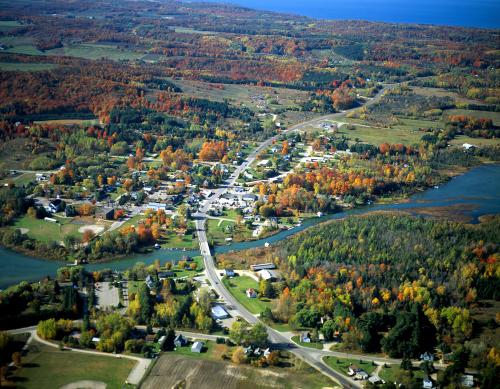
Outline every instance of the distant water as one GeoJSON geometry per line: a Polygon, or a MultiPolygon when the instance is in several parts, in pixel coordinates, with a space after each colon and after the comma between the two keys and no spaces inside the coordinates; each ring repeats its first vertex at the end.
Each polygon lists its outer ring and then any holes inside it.
{"type": "Polygon", "coordinates": [[[222,2],[235,4],[251,8],[279,12],[289,13],[323,19],[352,19],[387,22],[429,24],[491,28],[500,28],[500,0],[358,0],[354,1],[342,0],[206,0],[212,2],[222,2]]]}

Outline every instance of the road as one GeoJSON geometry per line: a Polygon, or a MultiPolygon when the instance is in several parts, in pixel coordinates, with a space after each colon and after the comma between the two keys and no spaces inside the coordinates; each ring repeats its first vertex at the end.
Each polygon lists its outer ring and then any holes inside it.
{"type": "MultiPolygon", "coordinates": [[[[200,209],[194,215],[198,239],[207,277],[220,298],[235,309],[241,317],[251,324],[261,323],[266,325],[270,340],[275,348],[286,349],[305,361],[322,373],[346,387],[362,388],[360,383],[334,370],[323,362],[323,357],[329,355],[339,357],[345,357],[346,353],[339,353],[308,348],[299,346],[294,343],[286,336],[263,323],[238,302],[219,280],[207,238],[206,229],[207,211],[214,202],[227,192],[230,187],[234,186],[239,177],[255,160],[262,151],[273,144],[282,134],[303,129],[310,126],[316,126],[327,120],[335,119],[345,115],[349,110],[333,114],[326,115],[291,126],[280,134],[274,136],[264,141],[247,156],[243,163],[239,165],[226,182],[226,184],[216,189],[211,197],[207,199],[200,209]]],[[[367,101],[364,106],[372,105],[379,101],[385,90],[392,88],[394,86],[386,86],[373,98],[367,101]]],[[[383,358],[376,358],[360,354],[359,358],[368,359],[384,363],[396,363],[400,361],[383,358]]]]}

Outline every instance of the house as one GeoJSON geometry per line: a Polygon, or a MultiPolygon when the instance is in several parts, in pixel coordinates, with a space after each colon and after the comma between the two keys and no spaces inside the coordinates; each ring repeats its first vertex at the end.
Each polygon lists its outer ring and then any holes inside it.
{"type": "Polygon", "coordinates": [[[462,146],[466,151],[473,150],[477,147],[476,146],[468,143],[464,143],[462,146]]]}
{"type": "Polygon", "coordinates": [[[251,193],[247,193],[242,196],[242,200],[245,202],[253,202],[257,200],[257,195],[251,193]]]}
{"type": "Polygon", "coordinates": [[[113,208],[109,207],[106,207],[101,209],[97,216],[105,220],[114,220],[114,217],[115,211],[113,208]]]}
{"type": "Polygon", "coordinates": [[[164,336],[162,336],[158,339],[158,343],[160,347],[161,348],[162,348],[164,343],[165,343],[166,339],[166,336],[162,335],[164,336]]]}
{"type": "Polygon", "coordinates": [[[463,374],[461,377],[461,384],[463,387],[470,388],[474,386],[474,378],[472,375],[468,374],[463,374]]]}
{"type": "Polygon", "coordinates": [[[197,342],[194,342],[191,348],[191,352],[197,353],[201,353],[202,350],[204,346],[204,343],[199,341],[195,341],[197,342]]]}
{"type": "Polygon", "coordinates": [[[258,271],[258,276],[262,279],[268,281],[276,281],[280,279],[281,277],[279,272],[275,270],[269,270],[266,269],[258,271]]]}
{"type": "Polygon", "coordinates": [[[267,358],[270,354],[271,353],[270,348],[268,348],[263,351],[263,356],[267,358]]]}
{"type": "Polygon", "coordinates": [[[253,352],[253,348],[251,345],[249,346],[245,348],[244,347],[244,352],[246,356],[248,356],[252,354],[253,352]]]}
{"type": "Polygon", "coordinates": [[[159,280],[163,280],[169,277],[171,277],[175,276],[175,273],[172,271],[160,271],[162,272],[157,272],[157,273],[159,280]]]}
{"type": "Polygon", "coordinates": [[[432,389],[433,387],[433,383],[431,379],[426,375],[425,377],[424,375],[422,386],[425,389],[432,389]]]}
{"type": "Polygon", "coordinates": [[[145,282],[149,289],[152,289],[154,286],[154,281],[152,277],[150,276],[152,275],[148,275],[145,280],[145,282]]]}
{"type": "Polygon", "coordinates": [[[276,269],[276,265],[273,263],[266,263],[262,264],[250,265],[252,271],[257,272],[261,270],[268,269],[276,269]]]}
{"type": "Polygon", "coordinates": [[[367,380],[369,377],[368,373],[361,369],[359,369],[356,373],[354,377],[354,379],[359,380],[367,380]]]}
{"type": "Polygon", "coordinates": [[[420,355],[420,360],[422,361],[429,362],[433,362],[434,360],[434,356],[430,353],[426,351],[426,352],[420,355]]]}
{"type": "Polygon", "coordinates": [[[310,333],[308,332],[302,332],[300,335],[300,342],[307,343],[311,343],[310,333]]]}
{"type": "Polygon", "coordinates": [[[151,209],[155,211],[162,210],[164,210],[165,211],[167,206],[166,204],[151,202],[152,203],[148,203],[146,207],[147,209],[151,209]]]}
{"type": "Polygon", "coordinates": [[[180,334],[175,337],[174,342],[175,347],[181,347],[186,345],[187,343],[187,339],[182,336],[182,334],[180,334]]]}
{"type": "Polygon", "coordinates": [[[354,376],[354,379],[359,380],[367,380],[369,377],[368,373],[366,372],[362,369],[357,366],[358,365],[351,364],[348,368],[348,375],[350,376],[354,376]]]}
{"type": "Polygon", "coordinates": [[[235,273],[233,269],[225,269],[224,272],[225,270],[225,275],[228,277],[234,277],[235,275],[235,273]]]}
{"type": "Polygon", "coordinates": [[[229,315],[227,311],[220,305],[216,305],[211,308],[211,314],[214,319],[224,319],[229,317],[229,315]]]}
{"type": "Polygon", "coordinates": [[[257,293],[256,292],[253,288],[250,288],[246,290],[246,294],[248,298],[255,298],[257,297],[257,293]]]}
{"type": "Polygon", "coordinates": [[[49,202],[48,208],[47,210],[52,213],[56,213],[61,211],[63,208],[63,201],[60,199],[56,199],[49,202]]]}
{"type": "Polygon", "coordinates": [[[379,376],[375,375],[374,375],[370,377],[369,376],[368,381],[372,383],[372,384],[383,383],[383,381],[379,376]]]}

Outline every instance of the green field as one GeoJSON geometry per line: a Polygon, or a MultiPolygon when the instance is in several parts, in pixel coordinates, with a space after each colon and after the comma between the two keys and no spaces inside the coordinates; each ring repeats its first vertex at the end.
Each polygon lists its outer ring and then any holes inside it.
{"type": "Polygon", "coordinates": [[[31,72],[40,71],[51,70],[57,67],[57,64],[45,63],[31,63],[9,62],[0,62],[0,71],[16,71],[31,72]]]}
{"type": "Polygon", "coordinates": [[[47,51],[47,55],[68,56],[77,57],[94,60],[104,58],[115,60],[133,60],[141,58],[144,54],[128,50],[123,50],[111,45],[87,44],[80,44],[76,45],[71,45],[47,51]]]}
{"type": "Polygon", "coordinates": [[[248,298],[245,293],[248,288],[253,288],[258,292],[258,282],[252,278],[248,276],[241,276],[228,279],[230,278],[224,278],[223,283],[233,296],[249,311],[254,314],[259,314],[267,307],[271,307],[270,301],[265,301],[258,298],[248,298]]]}
{"type": "Polygon", "coordinates": [[[232,215],[228,217],[224,216],[220,217],[223,219],[208,219],[207,224],[208,230],[208,234],[207,234],[209,242],[213,242],[213,244],[218,245],[223,245],[227,244],[226,238],[232,238],[234,242],[240,241],[247,240],[252,238],[252,230],[247,227],[243,224],[236,225],[236,221],[230,221],[225,219],[231,219],[236,216],[233,214],[229,214],[232,215]],[[235,227],[232,232],[228,232],[227,228],[235,227]]]}
{"type": "Polygon", "coordinates": [[[369,124],[358,120],[350,119],[349,120],[355,127],[355,129],[349,130],[344,126],[339,127],[338,134],[344,135],[352,141],[354,141],[357,137],[360,141],[375,145],[379,145],[382,143],[389,143],[393,144],[397,143],[408,144],[415,144],[419,142],[423,134],[422,132],[418,131],[418,127],[434,127],[436,122],[426,121],[422,121],[406,119],[402,119],[401,123],[390,128],[383,128],[373,127],[369,124]]]}
{"type": "Polygon", "coordinates": [[[459,135],[449,142],[452,145],[462,146],[465,143],[467,143],[475,145],[480,147],[485,146],[495,146],[500,145],[500,139],[496,138],[497,139],[475,138],[474,138],[462,135],[459,135]]]}
{"type": "Polygon", "coordinates": [[[1,184],[12,182],[19,186],[20,185],[25,185],[35,180],[35,176],[36,177],[34,173],[24,173],[14,176],[8,176],[0,181],[0,185],[1,184]]]}
{"type": "Polygon", "coordinates": [[[450,115],[463,115],[478,118],[492,119],[494,126],[500,126],[500,112],[480,111],[475,110],[457,109],[452,109],[450,110],[446,110],[443,114],[450,115]]]}
{"type": "Polygon", "coordinates": [[[30,55],[45,55],[44,53],[36,48],[33,39],[34,38],[22,36],[2,36],[0,39],[0,43],[8,46],[12,46],[2,52],[8,53],[12,53],[30,55]]]}
{"type": "Polygon", "coordinates": [[[60,222],[58,223],[54,223],[46,221],[42,219],[35,219],[25,215],[15,221],[14,226],[16,228],[23,229],[27,229],[27,235],[31,238],[41,241],[46,242],[59,241],[63,240],[66,235],[77,237],[83,235],[77,230],[83,225],[72,224],[70,218],[59,218],[55,216],[52,217],[60,222]]]}
{"type": "MultiPolygon", "coordinates": [[[[399,367],[400,366],[394,365],[387,365],[381,369],[379,375],[380,378],[385,381],[390,383],[397,382],[397,378],[404,370],[399,367]]],[[[423,379],[424,375],[423,371],[417,368],[413,368],[413,373],[415,377],[419,379],[423,379]]]]}
{"type": "Polygon", "coordinates": [[[107,384],[107,389],[118,389],[122,388],[135,362],[127,359],[121,359],[110,357],[91,355],[87,355],[70,351],[64,351],[33,342],[30,350],[23,360],[23,367],[14,374],[19,388],[32,389],[48,389],[59,388],[64,385],[77,381],[84,380],[93,380],[103,382],[107,384]]]}
{"type": "Polygon", "coordinates": [[[371,362],[365,361],[361,361],[358,359],[353,359],[339,358],[331,356],[324,357],[324,362],[329,366],[335,370],[344,374],[347,375],[348,371],[348,367],[352,364],[356,365],[365,371],[366,371],[370,376],[377,367],[371,362]]]}
{"type": "Polygon", "coordinates": [[[304,347],[312,348],[322,350],[323,348],[323,344],[319,342],[311,342],[309,343],[300,341],[300,336],[298,335],[296,335],[291,338],[293,340],[292,341],[301,346],[304,347]]]}

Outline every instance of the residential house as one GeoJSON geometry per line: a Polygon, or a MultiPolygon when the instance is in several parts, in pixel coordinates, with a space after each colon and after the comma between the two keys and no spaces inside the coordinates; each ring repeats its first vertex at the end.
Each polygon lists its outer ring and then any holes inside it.
{"type": "Polygon", "coordinates": [[[265,269],[257,272],[259,277],[264,280],[273,282],[279,280],[281,277],[279,272],[275,270],[269,270],[265,269]]]}
{"type": "Polygon", "coordinates": [[[204,343],[199,341],[195,341],[197,342],[194,342],[191,348],[191,352],[197,353],[201,353],[202,350],[204,346],[204,343]]]}
{"type": "Polygon", "coordinates": [[[187,343],[187,339],[182,336],[184,335],[180,334],[175,337],[174,342],[175,347],[181,347],[186,345],[187,343]]]}
{"type": "Polygon", "coordinates": [[[268,269],[276,269],[276,265],[273,263],[265,263],[261,264],[251,265],[250,267],[252,271],[257,272],[261,270],[268,269]]]}
{"type": "Polygon", "coordinates": [[[310,334],[309,332],[302,332],[300,335],[300,342],[305,343],[311,343],[311,339],[310,334]]]}
{"type": "Polygon", "coordinates": [[[114,217],[115,211],[113,208],[109,207],[105,207],[100,210],[100,212],[96,215],[100,218],[106,220],[114,220],[114,217]]]}
{"type": "Polygon", "coordinates": [[[60,199],[55,199],[51,201],[50,201],[47,209],[49,212],[54,213],[60,212],[63,208],[63,201],[60,199]]]}
{"type": "Polygon", "coordinates": [[[431,379],[426,375],[423,379],[422,386],[425,389],[432,389],[433,387],[433,383],[431,379]]]}
{"type": "Polygon", "coordinates": [[[253,288],[250,288],[246,290],[246,294],[248,298],[255,298],[257,297],[257,293],[256,292],[253,288]]]}
{"type": "Polygon", "coordinates": [[[235,275],[235,273],[233,269],[225,269],[224,272],[225,270],[225,275],[228,277],[234,277],[235,275]]]}
{"type": "Polygon", "coordinates": [[[152,275],[148,275],[145,280],[145,282],[149,289],[152,289],[154,287],[155,283],[152,277],[150,276],[152,275]]]}
{"type": "Polygon", "coordinates": [[[461,377],[461,384],[463,387],[470,388],[474,386],[474,379],[473,375],[467,374],[463,374],[461,377]]]}
{"type": "Polygon", "coordinates": [[[428,362],[432,362],[434,361],[434,357],[433,354],[430,353],[426,351],[426,352],[420,355],[420,360],[423,361],[428,362]]]}
{"type": "Polygon", "coordinates": [[[217,319],[221,320],[222,319],[228,318],[229,316],[228,312],[225,310],[223,306],[219,305],[216,305],[211,308],[211,315],[214,319],[218,320],[217,319]]]}

